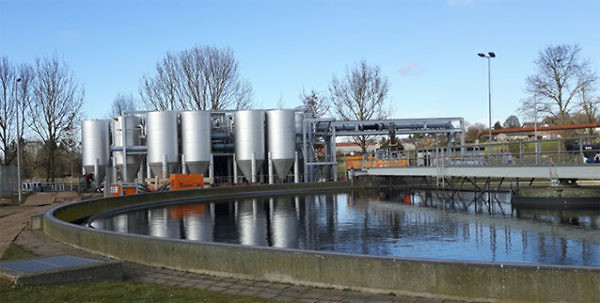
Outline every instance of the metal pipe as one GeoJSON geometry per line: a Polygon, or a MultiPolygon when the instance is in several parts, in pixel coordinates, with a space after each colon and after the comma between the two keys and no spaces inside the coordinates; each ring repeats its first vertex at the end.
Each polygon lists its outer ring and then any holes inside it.
{"type": "Polygon", "coordinates": [[[271,152],[268,152],[268,182],[269,184],[273,184],[274,183],[273,172],[273,165],[272,156],[271,152]]]}
{"type": "Polygon", "coordinates": [[[210,184],[213,185],[214,183],[214,157],[212,153],[211,153],[210,157],[209,168],[209,174],[210,184]]]}
{"type": "Polygon", "coordinates": [[[256,181],[256,156],[255,152],[252,152],[251,155],[251,183],[255,183],[256,181]]]}
{"type": "Polygon", "coordinates": [[[233,181],[234,184],[237,184],[238,180],[237,169],[237,164],[235,154],[232,155],[233,163],[233,176],[234,180],[233,181]]]}
{"type": "Polygon", "coordinates": [[[294,168],[294,183],[299,183],[299,162],[298,151],[295,151],[294,168]]]}

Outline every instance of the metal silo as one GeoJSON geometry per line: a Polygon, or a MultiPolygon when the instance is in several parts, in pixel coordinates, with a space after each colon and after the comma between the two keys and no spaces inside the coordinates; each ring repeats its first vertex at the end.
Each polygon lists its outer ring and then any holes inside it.
{"type": "MultiPolygon", "coordinates": [[[[140,137],[141,133],[140,125],[142,120],[138,117],[132,116],[120,116],[113,119],[113,147],[132,146],[137,146],[141,145],[141,141],[140,137]]],[[[127,168],[127,176],[122,176],[123,182],[130,182],[135,178],[140,166],[140,159],[139,155],[127,154],[127,158],[124,162],[123,156],[124,156],[122,151],[113,151],[113,155],[115,159],[116,166],[120,169],[123,175],[123,164],[125,161],[127,168]]]]}
{"type": "Polygon", "coordinates": [[[264,120],[265,118],[264,111],[250,110],[236,111],[234,116],[235,130],[235,154],[237,164],[246,178],[251,181],[255,178],[252,177],[252,160],[253,154],[255,161],[255,173],[257,176],[263,164],[265,157],[265,151],[264,146],[265,142],[264,131],[264,120]]]}
{"type": "Polygon", "coordinates": [[[105,175],[105,169],[108,164],[109,166],[110,158],[109,125],[109,120],[85,120],[82,125],[82,163],[85,170],[86,174],[93,173],[96,185],[99,185],[102,181],[105,175]]]}
{"type": "Polygon", "coordinates": [[[188,173],[199,174],[204,173],[210,161],[211,147],[211,118],[209,112],[201,111],[186,111],[181,113],[181,123],[183,156],[188,173]]]}
{"type": "Polygon", "coordinates": [[[303,132],[303,127],[304,113],[302,112],[295,112],[295,125],[296,135],[298,136],[302,136],[303,132]]]}
{"type": "Polygon", "coordinates": [[[147,160],[154,176],[167,177],[177,169],[178,157],[178,144],[177,121],[177,112],[173,111],[163,111],[159,112],[155,111],[147,114],[146,126],[147,146],[147,160]],[[167,171],[163,173],[163,162],[166,162],[167,171]]]}
{"type": "Polygon", "coordinates": [[[295,110],[281,109],[279,110],[272,110],[267,112],[267,125],[268,129],[267,133],[268,139],[268,150],[271,154],[272,159],[276,174],[283,178],[286,176],[294,162],[295,155],[296,137],[295,110]]]}

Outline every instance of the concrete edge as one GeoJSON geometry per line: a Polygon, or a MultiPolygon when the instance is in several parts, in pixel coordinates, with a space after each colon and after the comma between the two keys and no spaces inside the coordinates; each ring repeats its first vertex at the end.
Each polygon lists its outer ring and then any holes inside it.
{"type": "MultiPolygon", "coordinates": [[[[171,240],[139,235],[125,235],[112,232],[95,230],[62,221],[54,216],[55,211],[70,205],[63,205],[46,212],[43,222],[44,231],[50,236],[60,241],[95,252],[133,262],[182,270],[249,279],[273,281],[322,287],[346,288],[384,293],[392,293],[440,298],[497,301],[575,301],[588,302],[600,301],[600,268],[573,266],[559,266],[471,262],[455,262],[444,260],[423,260],[417,259],[354,255],[333,252],[311,251],[244,246],[224,243],[199,243],[183,240],[171,240]]],[[[269,194],[268,189],[253,193],[257,195],[269,194]]],[[[311,190],[303,187],[304,192],[311,190]]]]}

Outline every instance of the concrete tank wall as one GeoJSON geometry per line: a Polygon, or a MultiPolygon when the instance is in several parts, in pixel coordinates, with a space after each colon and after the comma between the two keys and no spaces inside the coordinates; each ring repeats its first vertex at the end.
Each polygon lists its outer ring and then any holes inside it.
{"type": "MultiPolygon", "coordinates": [[[[510,264],[504,263],[460,262],[356,255],[319,251],[308,251],[214,243],[199,243],[191,241],[162,239],[146,236],[94,230],[64,222],[58,219],[76,218],[117,206],[135,202],[145,202],[160,198],[186,197],[194,196],[200,200],[214,200],[216,196],[227,197],[230,192],[251,190],[263,195],[269,194],[269,190],[285,190],[318,188],[324,186],[332,187],[340,184],[284,184],[284,186],[255,186],[248,188],[219,188],[161,194],[141,195],[86,201],[75,204],[59,206],[44,214],[43,227],[45,233],[57,240],[127,261],[182,270],[242,278],[283,282],[324,287],[345,288],[378,292],[466,300],[537,302],[541,301],[600,302],[600,268],[590,267],[510,264]]],[[[360,187],[359,183],[343,183],[347,186],[360,187]]]]}

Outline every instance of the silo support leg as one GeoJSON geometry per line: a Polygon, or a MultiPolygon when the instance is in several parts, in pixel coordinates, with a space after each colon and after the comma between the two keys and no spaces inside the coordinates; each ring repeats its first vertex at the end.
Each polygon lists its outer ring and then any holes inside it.
{"type": "Polygon", "coordinates": [[[268,182],[269,184],[273,184],[274,182],[273,169],[273,165],[272,156],[271,152],[268,152],[268,182]]]}

